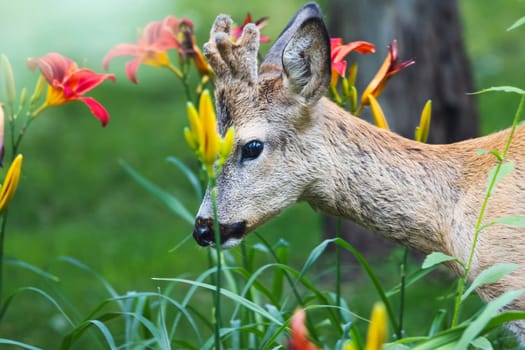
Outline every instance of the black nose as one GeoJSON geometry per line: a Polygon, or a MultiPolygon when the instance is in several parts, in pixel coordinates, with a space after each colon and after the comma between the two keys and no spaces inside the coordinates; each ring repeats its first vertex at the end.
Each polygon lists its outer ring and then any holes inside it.
{"type": "MultiPolygon", "coordinates": [[[[197,217],[194,225],[193,236],[197,243],[202,246],[208,246],[214,244],[215,242],[214,222],[213,218],[209,218],[197,217]]],[[[246,234],[246,221],[229,224],[220,224],[220,244],[223,244],[231,238],[240,239],[246,234]]]]}
{"type": "Polygon", "coordinates": [[[201,246],[207,246],[214,242],[213,218],[207,218],[197,217],[195,223],[193,232],[193,236],[197,243],[201,246]]]}

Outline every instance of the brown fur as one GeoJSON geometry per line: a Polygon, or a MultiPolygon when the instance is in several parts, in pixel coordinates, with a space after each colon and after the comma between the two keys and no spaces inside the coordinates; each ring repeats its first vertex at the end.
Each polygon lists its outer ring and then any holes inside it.
{"type": "MultiPolygon", "coordinates": [[[[496,163],[496,158],[491,154],[477,155],[476,150],[503,150],[510,130],[449,145],[431,145],[419,143],[378,128],[352,116],[324,97],[330,76],[330,59],[327,33],[317,7],[311,4],[302,9],[277,41],[257,73],[258,32],[255,26],[248,25],[239,41],[233,44],[229,36],[232,21],[225,16],[218,16],[204,51],[217,74],[216,93],[220,130],[233,125],[236,134],[234,150],[218,179],[217,190],[219,221],[225,227],[243,222],[244,235],[298,201],[307,201],[312,207],[327,213],[351,219],[383,236],[424,253],[437,251],[454,256],[464,263],[468,258],[477,220],[487,187],[487,174],[496,163]],[[242,160],[242,146],[252,140],[264,142],[264,150],[255,160],[242,160]]],[[[493,192],[483,222],[507,215],[525,215],[525,166],[525,127],[518,127],[506,159],[515,163],[515,170],[501,181],[493,192]]],[[[471,280],[481,271],[497,263],[515,263],[523,266],[525,246],[524,230],[506,225],[494,225],[481,232],[472,267],[471,280]]],[[[525,288],[525,269],[521,267],[508,277],[479,289],[482,298],[488,301],[508,290],[525,288]]],[[[211,202],[208,193],[198,213],[199,218],[212,218],[211,202]]],[[[225,237],[224,246],[231,246],[239,241],[238,237],[225,237]]],[[[513,306],[525,310],[525,298],[521,297],[513,306]]]]}

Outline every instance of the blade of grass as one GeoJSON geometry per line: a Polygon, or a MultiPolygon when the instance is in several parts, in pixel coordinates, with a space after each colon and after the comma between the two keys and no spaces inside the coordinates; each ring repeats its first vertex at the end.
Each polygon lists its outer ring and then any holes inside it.
{"type": "MultiPolygon", "coordinates": [[[[247,308],[259,314],[265,318],[277,324],[282,324],[279,320],[275,319],[271,314],[258,305],[226,289],[221,288],[220,294],[233,301],[241,304],[247,308]]],[[[196,286],[202,288],[211,290],[215,290],[216,286],[209,284],[186,279],[178,278],[154,278],[154,280],[175,282],[187,284],[196,286]]]]}
{"type": "Polygon", "coordinates": [[[123,161],[121,161],[120,164],[129,175],[140,184],[144,187],[151,193],[161,200],[171,211],[190,224],[193,224],[194,217],[178,199],[167,192],[163,190],[155,184],[147,179],[136,171],[133,168],[123,161]]]}
{"type": "Polygon", "coordinates": [[[202,186],[200,181],[193,171],[181,161],[181,160],[174,156],[170,156],[166,158],[168,162],[173,164],[179,168],[189,181],[193,188],[198,199],[203,199],[203,191],[202,186]]]}
{"type": "Polygon", "coordinates": [[[8,339],[0,338],[0,344],[5,344],[10,345],[17,346],[24,349],[33,350],[43,350],[43,349],[24,343],[8,339]]]}
{"type": "Polygon", "coordinates": [[[13,266],[16,266],[30,271],[42,277],[52,281],[55,282],[59,282],[60,280],[61,279],[57,276],[45,271],[40,268],[21,260],[15,258],[9,257],[4,257],[4,262],[13,266]]]}

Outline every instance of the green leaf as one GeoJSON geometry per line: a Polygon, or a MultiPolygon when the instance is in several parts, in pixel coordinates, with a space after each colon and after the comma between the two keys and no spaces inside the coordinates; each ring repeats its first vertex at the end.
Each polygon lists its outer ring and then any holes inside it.
{"type": "Polygon", "coordinates": [[[525,216],[514,215],[510,215],[508,216],[500,217],[495,219],[491,221],[491,223],[498,224],[503,224],[511,226],[520,227],[525,227],[525,216]]]}
{"type": "Polygon", "coordinates": [[[447,310],[443,309],[439,309],[435,317],[433,318],[432,323],[429,330],[429,337],[431,337],[447,328],[447,322],[446,318],[447,314],[447,310]]]}
{"type": "Polygon", "coordinates": [[[31,346],[31,345],[16,341],[2,338],[0,338],[0,344],[4,344],[13,345],[24,349],[35,350],[42,350],[42,349],[37,347],[31,346]]]}
{"type": "Polygon", "coordinates": [[[500,309],[507,305],[524,293],[525,289],[521,289],[507,292],[487,304],[479,316],[469,324],[461,337],[459,342],[456,344],[455,349],[460,350],[467,349],[469,344],[480,334],[493,317],[497,315],[500,309]]]}
{"type": "Polygon", "coordinates": [[[450,261],[456,261],[458,260],[454,257],[450,256],[440,252],[434,252],[428,255],[427,255],[422,265],[422,269],[426,269],[445,262],[450,261]]]}
{"type": "Polygon", "coordinates": [[[481,94],[489,92],[497,92],[516,93],[521,95],[525,95],[525,90],[512,86],[494,86],[496,87],[492,87],[480,90],[475,92],[469,93],[471,95],[481,94]]]}
{"type": "Polygon", "coordinates": [[[493,350],[492,344],[490,342],[487,338],[483,337],[479,337],[477,338],[471,342],[471,345],[477,349],[486,350],[493,350]]]}
{"type": "Polygon", "coordinates": [[[477,155],[491,154],[494,155],[501,163],[503,160],[503,158],[499,151],[495,150],[478,149],[476,152],[477,155]]]}
{"type": "Polygon", "coordinates": [[[183,173],[189,181],[191,184],[199,200],[203,198],[203,190],[201,184],[201,183],[198,178],[192,170],[181,161],[181,160],[174,156],[168,156],[167,161],[177,166],[183,173]]]}
{"type": "Polygon", "coordinates": [[[507,27],[507,31],[510,31],[515,29],[525,24],[525,16],[523,17],[522,17],[515,22],[508,28],[507,27]]]}
{"type": "Polygon", "coordinates": [[[498,263],[480,272],[469,287],[464,293],[461,298],[462,302],[477,288],[483,285],[493,283],[499,280],[517,269],[520,265],[509,263],[498,263]]]}
{"type": "Polygon", "coordinates": [[[13,258],[7,257],[4,258],[5,263],[23,268],[33,272],[40,276],[53,281],[58,283],[61,279],[57,276],[49,273],[35,266],[24,261],[13,258]]]}
{"type": "Polygon", "coordinates": [[[190,224],[193,224],[194,220],[194,217],[178,199],[162,189],[141,175],[126,163],[124,161],[120,161],[121,165],[128,174],[135,180],[140,184],[145,187],[148,191],[157,197],[172,211],[181,218],[190,224]]]}
{"type": "Polygon", "coordinates": [[[512,162],[506,162],[501,164],[501,166],[498,164],[491,168],[491,169],[488,174],[488,184],[492,183],[493,180],[494,182],[493,188],[505,177],[512,173],[514,169],[514,163],[512,162]],[[497,168],[498,169],[500,170],[496,173],[497,168]]]}
{"type": "MultiPolygon", "coordinates": [[[[232,292],[224,288],[221,288],[220,293],[225,297],[243,306],[279,326],[283,325],[283,322],[277,319],[270,313],[260,306],[255,303],[232,292]]],[[[215,291],[217,286],[209,284],[196,281],[179,278],[153,278],[154,280],[188,284],[194,286],[215,291]]]]}

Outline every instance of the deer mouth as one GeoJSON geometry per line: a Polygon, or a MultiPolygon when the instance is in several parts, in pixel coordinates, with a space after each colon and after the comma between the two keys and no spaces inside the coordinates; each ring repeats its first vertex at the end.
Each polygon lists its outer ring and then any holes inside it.
{"type": "MultiPolygon", "coordinates": [[[[247,225],[245,221],[229,224],[219,224],[220,238],[220,245],[225,248],[232,247],[240,243],[247,232],[247,225]]],[[[217,242],[215,238],[214,223],[213,218],[207,218],[197,217],[194,225],[193,236],[196,242],[201,246],[215,246],[217,242]]]]}

